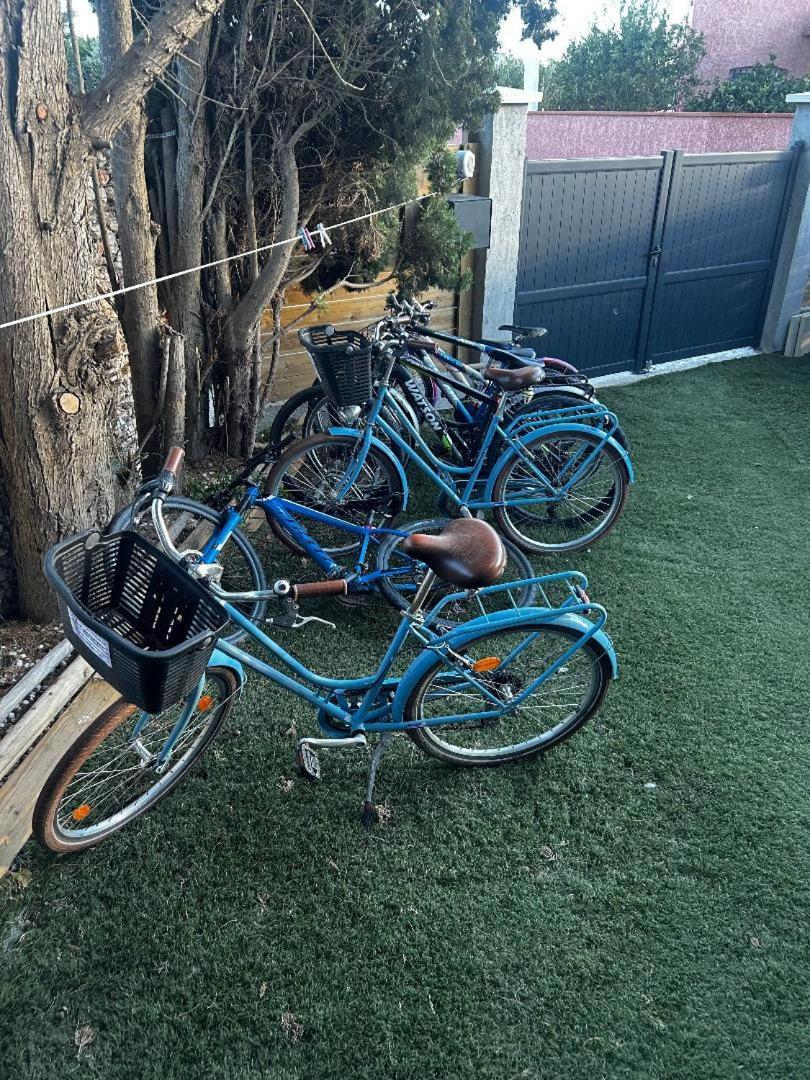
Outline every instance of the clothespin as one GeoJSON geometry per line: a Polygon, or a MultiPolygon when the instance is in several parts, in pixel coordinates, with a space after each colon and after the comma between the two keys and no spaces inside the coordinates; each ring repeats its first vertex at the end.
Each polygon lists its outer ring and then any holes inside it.
{"type": "Polygon", "coordinates": [[[324,249],[328,246],[332,245],[331,239],[323,223],[318,223],[314,234],[319,238],[322,248],[324,249]]]}
{"type": "Polygon", "coordinates": [[[305,227],[299,228],[298,236],[307,252],[309,252],[315,249],[315,244],[309,231],[305,227]]]}

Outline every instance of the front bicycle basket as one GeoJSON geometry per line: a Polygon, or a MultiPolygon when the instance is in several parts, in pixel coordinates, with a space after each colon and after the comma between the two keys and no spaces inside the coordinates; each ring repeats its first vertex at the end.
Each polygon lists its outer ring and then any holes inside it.
{"type": "Polygon", "coordinates": [[[336,406],[343,407],[366,404],[372,396],[372,344],[363,334],[350,330],[341,331],[327,325],[299,330],[299,338],[311,357],[326,397],[336,406]]]}
{"type": "Polygon", "coordinates": [[[66,636],[81,656],[129,701],[147,712],[156,713],[181,700],[200,680],[228,617],[223,607],[175,561],[133,531],[100,535],[92,529],[53,546],[45,556],[45,574],[57,594],[61,618],[66,636]]]}

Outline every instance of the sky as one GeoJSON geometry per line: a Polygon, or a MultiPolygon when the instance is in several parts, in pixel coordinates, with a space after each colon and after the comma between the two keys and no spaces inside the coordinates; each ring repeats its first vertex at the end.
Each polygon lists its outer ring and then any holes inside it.
{"type": "MultiPolygon", "coordinates": [[[[570,42],[584,35],[596,19],[606,26],[615,20],[619,0],[557,0],[558,15],[551,26],[559,33],[553,41],[544,43],[540,51],[540,60],[544,62],[559,58],[570,42]]],[[[504,51],[522,57],[533,58],[538,52],[533,42],[521,41],[522,21],[518,10],[514,9],[504,23],[500,35],[501,46],[504,51]]],[[[691,14],[692,0],[663,0],[663,6],[674,21],[682,21],[691,14]]]]}
{"type": "MultiPolygon", "coordinates": [[[[539,53],[542,61],[559,58],[569,42],[583,35],[597,16],[609,23],[615,15],[619,0],[556,0],[559,13],[553,25],[559,36],[552,42],[546,42],[539,53]]],[[[520,42],[521,22],[519,12],[515,9],[504,23],[500,37],[503,50],[521,56],[534,57],[537,48],[530,42],[520,42]]],[[[97,23],[88,0],[73,0],[79,36],[95,36],[97,23]]],[[[692,0],[664,0],[664,4],[673,19],[681,20],[690,13],[692,0]]]]}

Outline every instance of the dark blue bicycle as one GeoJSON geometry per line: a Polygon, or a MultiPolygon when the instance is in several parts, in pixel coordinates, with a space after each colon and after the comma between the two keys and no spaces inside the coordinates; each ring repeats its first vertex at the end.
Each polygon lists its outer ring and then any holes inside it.
{"type": "MultiPolygon", "coordinates": [[[[619,420],[599,402],[585,402],[572,408],[528,409],[508,418],[509,406],[517,400],[527,401],[545,376],[538,364],[514,369],[491,367],[481,373],[404,330],[396,337],[391,326],[382,353],[379,378],[373,379],[374,343],[355,333],[316,328],[301,333],[329,398],[338,408],[371,401],[356,420],[357,428],[338,427],[292,444],[283,452],[267,476],[266,492],[338,516],[358,511],[385,527],[408,505],[409,485],[401,459],[417,468],[437,488],[445,509],[463,516],[491,510],[502,534],[527,553],[570,552],[587,548],[610,531],[622,513],[634,472],[626,449],[614,437],[619,420]],[[465,395],[460,404],[466,411],[462,433],[447,431],[455,453],[436,452],[391,392],[392,374],[398,364],[435,379],[446,392],[465,395]],[[413,353],[428,346],[449,366],[465,376],[465,382],[422,364],[413,353]]],[[[278,536],[300,554],[300,546],[288,532],[277,528],[278,536]]]]}
{"type": "MultiPolygon", "coordinates": [[[[427,567],[407,551],[407,541],[414,533],[438,535],[447,523],[444,518],[419,521],[393,528],[379,527],[352,518],[352,506],[345,506],[341,517],[278,497],[265,497],[250,479],[252,470],[249,462],[242,474],[221,494],[229,497],[221,510],[181,496],[166,497],[162,511],[173,545],[187,562],[217,563],[221,585],[231,593],[246,594],[239,608],[253,623],[269,622],[277,626],[294,626],[299,616],[293,598],[280,587],[269,591],[285,604],[285,611],[268,619],[268,585],[262,560],[246,530],[256,530],[263,520],[300,554],[309,558],[328,579],[337,579],[346,584],[337,591],[348,601],[378,591],[396,610],[407,610],[427,567]]],[[[503,543],[506,560],[501,580],[527,582],[521,586],[488,595],[486,605],[480,596],[472,597],[473,611],[465,598],[460,598],[441,609],[445,626],[503,606],[528,606],[534,601],[534,588],[529,582],[535,572],[525,554],[508,540],[503,543]]],[[[155,544],[159,542],[151,514],[153,484],[147,482],[130,505],[120,511],[110,526],[111,532],[133,529],[155,544]]],[[[431,608],[451,590],[435,578],[425,602],[431,608]]],[[[235,626],[228,639],[236,641],[242,637],[242,631],[235,626]]]]}

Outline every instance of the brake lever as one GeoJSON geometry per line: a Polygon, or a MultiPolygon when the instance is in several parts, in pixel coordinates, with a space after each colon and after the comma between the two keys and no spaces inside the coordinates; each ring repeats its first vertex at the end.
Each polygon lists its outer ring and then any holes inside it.
{"type": "Polygon", "coordinates": [[[264,620],[268,625],[282,628],[299,629],[311,622],[321,623],[334,630],[336,629],[336,624],[316,616],[301,616],[299,606],[290,596],[281,598],[285,609],[282,615],[268,617],[264,620]]]}

